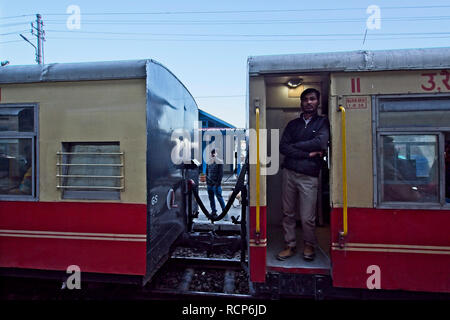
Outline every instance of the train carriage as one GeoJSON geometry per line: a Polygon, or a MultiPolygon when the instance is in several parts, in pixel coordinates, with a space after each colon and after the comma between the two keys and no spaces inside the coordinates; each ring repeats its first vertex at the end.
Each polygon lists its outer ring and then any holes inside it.
{"type": "Polygon", "coordinates": [[[184,129],[193,134],[193,127],[198,118],[198,108],[193,98],[181,82],[165,67],[153,60],[61,64],[52,64],[41,66],[8,66],[0,69],[0,271],[4,274],[26,274],[30,270],[35,275],[64,275],[69,266],[76,265],[85,279],[98,278],[141,283],[147,282],[165,260],[173,242],[186,228],[187,219],[184,198],[184,179],[182,169],[171,161],[173,142],[170,137],[174,129],[184,129]]]}
{"type": "MultiPolygon", "coordinates": [[[[247,117],[249,130],[256,129],[250,137],[250,160],[249,255],[250,279],[257,293],[266,293],[323,295],[344,288],[399,290],[429,292],[450,292],[450,195],[449,191],[450,103],[450,48],[341,52],[332,53],[261,56],[248,58],[248,96],[247,117]],[[281,225],[281,177],[283,156],[279,155],[278,144],[286,124],[300,114],[300,93],[307,88],[317,88],[322,94],[318,113],[330,119],[330,141],[320,178],[317,212],[317,233],[319,244],[316,259],[311,262],[304,261],[299,254],[285,261],[276,261],[275,256],[284,246],[281,225]]],[[[301,239],[301,229],[297,228],[297,239],[301,239]]],[[[303,244],[298,240],[297,246],[301,248],[303,244]]]]}

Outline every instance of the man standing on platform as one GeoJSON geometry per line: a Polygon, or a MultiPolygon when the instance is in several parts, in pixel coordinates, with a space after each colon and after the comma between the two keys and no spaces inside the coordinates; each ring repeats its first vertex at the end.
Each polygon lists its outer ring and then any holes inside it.
{"type": "MultiPolygon", "coordinates": [[[[207,189],[211,208],[213,214],[217,214],[216,206],[215,201],[216,196],[222,209],[222,212],[225,208],[225,204],[222,195],[222,190],[221,185],[223,174],[223,161],[216,157],[216,152],[213,148],[210,155],[210,158],[207,163],[206,174],[207,189]]],[[[228,213],[225,217],[226,221],[228,217],[228,213]]]]}

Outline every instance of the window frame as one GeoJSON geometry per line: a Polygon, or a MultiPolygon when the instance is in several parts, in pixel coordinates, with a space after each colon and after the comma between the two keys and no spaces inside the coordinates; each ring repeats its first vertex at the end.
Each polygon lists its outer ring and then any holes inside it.
{"type": "Polygon", "coordinates": [[[379,123],[380,105],[384,99],[401,99],[403,100],[423,98],[446,98],[450,99],[450,93],[443,93],[438,95],[432,94],[408,94],[386,95],[378,95],[372,96],[372,145],[373,177],[373,186],[374,194],[373,203],[375,208],[384,209],[419,209],[442,210],[450,210],[450,204],[445,202],[445,162],[444,158],[445,144],[445,137],[444,132],[450,132],[450,127],[434,127],[430,126],[424,127],[409,127],[393,128],[386,127],[382,128],[378,127],[379,123]],[[395,202],[381,201],[381,181],[382,173],[380,156],[382,151],[381,142],[382,136],[391,135],[437,135],[437,149],[439,165],[439,202],[424,203],[416,202],[395,202]]]}
{"type": "Polygon", "coordinates": [[[4,200],[9,201],[38,201],[39,197],[39,141],[38,137],[39,129],[38,117],[39,111],[39,103],[0,103],[0,109],[5,108],[16,108],[20,107],[33,108],[33,112],[34,130],[30,132],[8,131],[0,131],[0,139],[31,139],[32,148],[31,152],[32,170],[32,188],[31,195],[26,195],[0,194],[0,201],[4,200]]]}

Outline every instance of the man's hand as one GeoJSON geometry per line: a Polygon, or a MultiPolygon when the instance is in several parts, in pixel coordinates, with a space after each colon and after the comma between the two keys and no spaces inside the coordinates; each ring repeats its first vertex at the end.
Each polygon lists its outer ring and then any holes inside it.
{"type": "Polygon", "coordinates": [[[309,157],[315,157],[317,156],[322,157],[323,155],[323,151],[313,151],[315,152],[310,152],[309,155],[309,157]]]}

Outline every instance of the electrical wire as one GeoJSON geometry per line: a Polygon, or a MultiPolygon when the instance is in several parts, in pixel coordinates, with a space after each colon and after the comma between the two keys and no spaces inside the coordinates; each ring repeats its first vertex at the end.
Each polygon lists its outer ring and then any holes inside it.
{"type": "Polygon", "coordinates": [[[35,14],[26,14],[24,15],[13,16],[1,17],[0,15],[0,20],[12,19],[25,17],[36,16],[35,14]]]}
{"type": "Polygon", "coordinates": [[[13,35],[17,35],[21,33],[27,32],[30,30],[20,30],[22,31],[17,31],[5,33],[0,34],[0,36],[13,35]]]}
{"type": "MultiPolygon", "coordinates": [[[[54,32],[65,33],[69,33],[76,34],[74,33],[95,34],[125,35],[144,36],[180,36],[184,37],[188,36],[201,37],[323,37],[346,36],[359,37],[362,35],[359,33],[341,33],[319,34],[209,34],[169,33],[142,33],[130,32],[88,31],[53,30],[51,29],[46,31],[48,33],[54,32]]],[[[377,34],[377,36],[409,36],[416,35],[414,36],[427,35],[450,35],[450,32],[409,32],[405,33],[389,33],[377,34]]]]}
{"type": "MultiPolygon", "coordinates": [[[[166,39],[144,38],[137,38],[133,39],[127,38],[101,38],[71,37],[47,37],[47,40],[57,39],[58,40],[94,40],[117,41],[151,41],[174,42],[285,42],[302,41],[301,39],[166,39]]],[[[385,37],[381,38],[371,38],[367,40],[391,40],[424,39],[450,39],[450,34],[449,36],[407,37],[395,37],[389,38],[385,37]]],[[[315,39],[304,39],[303,41],[316,41],[341,41],[345,40],[352,41],[361,41],[363,36],[361,34],[359,38],[337,38],[315,39]]]]}
{"type": "MultiPolygon", "coordinates": [[[[295,12],[312,12],[335,11],[343,11],[366,10],[367,7],[345,7],[343,8],[313,8],[291,9],[276,9],[254,10],[231,10],[209,11],[171,11],[149,12],[113,12],[107,13],[103,12],[95,13],[83,13],[83,15],[151,15],[155,15],[200,14],[219,14],[264,13],[277,13],[286,12],[290,13],[295,12]]],[[[450,5],[425,5],[423,6],[396,6],[388,7],[382,6],[381,8],[384,10],[413,9],[427,9],[446,8],[450,8],[450,5]]],[[[45,13],[46,16],[50,16],[67,15],[66,13],[45,13]]]]}
{"type": "Polygon", "coordinates": [[[1,29],[2,28],[6,28],[15,26],[19,26],[21,25],[28,24],[29,26],[30,22],[31,21],[26,21],[28,22],[20,22],[12,23],[4,24],[0,24],[1,29]]]}
{"type": "MultiPolygon", "coordinates": [[[[359,18],[351,19],[345,19],[275,19],[253,20],[244,19],[246,20],[86,20],[82,20],[82,24],[93,25],[99,24],[112,25],[232,25],[237,24],[248,25],[297,24],[315,24],[348,23],[360,23],[368,20],[359,18]]],[[[434,21],[449,20],[450,16],[416,16],[414,17],[383,17],[383,22],[420,21],[434,21]]],[[[45,22],[50,25],[65,25],[68,21],[54,20],[49,19],[45,22]]]]}
{"type": "Polygon", "coordinates": [[[22,40],[13,40],[9,41],[1,41],[0,44],[12,43],[25,42],[22,40]]]}

